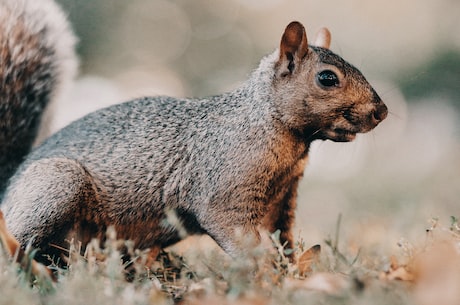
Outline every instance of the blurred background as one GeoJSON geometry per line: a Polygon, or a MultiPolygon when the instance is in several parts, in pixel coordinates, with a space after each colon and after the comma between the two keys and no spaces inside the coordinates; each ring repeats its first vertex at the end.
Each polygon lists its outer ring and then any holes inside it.
{"type": "Polygon", "coordinates": [[[321,26],[327,26],[332,33],[332,50],[359,68],[372,84],[389,107],[390,115],[375,131],[358,137],[354,143],[317,142],[312,148],[310,162],[299,191],[296,233],[309,245],[321,242],[334,232],[338,215],[342,213],[341,242],[374,251],[393,251],[401,237],[413,241],[423,235],[431,218],[439,218],[442,223],[449,226],[449,215],[460,217],[460,0],[419,1],[415,0],[341,1],[287,0],[130,0],[58,0],[68,14],[79,39],[78,51],[81,59],[78,79],[66,98],[56,107],[52,129],[57,130],[71,121],[95,109],[144,95],[201,96],[221,93],[239,85],[257,65],[262,56],[273,51],[278,45],[285,26],[294,19],[304,23],[310,40],[321,26]]]}

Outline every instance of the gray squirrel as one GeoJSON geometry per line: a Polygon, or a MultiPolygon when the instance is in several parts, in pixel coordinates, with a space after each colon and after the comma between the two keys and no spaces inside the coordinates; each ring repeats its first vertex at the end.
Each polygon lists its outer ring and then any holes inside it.
{"type": "MultiPolygon", "coordinates": [[[[376,92],[357,69],[329,50],[330,34],[327,29],[320,30],[313,44],[309,45],[303,25],[293,21],[285,29],[279,48],[264,58],[246,82],[231,92],[204,98],[144,97],[93,112],[63,128],[30,152],[9,180],[1,206],[7,225],[23,247],[29,242],[43,254],[61,254],[59,248],[65,248],[71,238],[81,241],[84,247],[92,238],[102,238],[109,226],[114,226],[118,237],[132,240],[136,248],[156,250],[173,244],[183,238],[183,229],[189,234],[209,234],[225,252],[235,257],[245,251],[240,232],[259,241],[261,229],[271,232],[280,230],[281,244],[293,249],[292,227],[295,215],[297,187],[307,162],[310,144],[315,140],[352,141],[358,133],[369,132],[387,117],[387,108],[376,92]],[[171,211],[175,214],[181,228],[167,221],[171,211]]],[[[36,48],[38,66],[26,58],[21,64],[44,84],[32,83],[32,89],[48,88],[37,95],[45,101],[50,98],[52,88],[60,77],[56,67],[61,60],[47,42],[53,42],[54,30],[45,25],[33,44],[27,44],[27,48],[36,48]]],[[[26,80],[12,78],[1,83],[2,107],[14,105],[18,95],[21,107],[10,115],[40,116],[43,101],[14,85],[26,80]]],[[[1,147],[6,147],[17,140],[21,132],[31,136],[36,126],[11,126],[8,120],[2,127],[1,147]],[[4,135],[4,128],[17,130],[4,135]]],[[[14,62],[5,62],[2,57],[0,72],[15,69],[14,62]]],[[[28,22],[39,25],[46,21],[40,16],[30,15],[28,22]]],[[[14,146],[2,151],[2,158],[14,155],[14,146]]],[[[0,53],[13,52],[2,42],[0,53]]],[[[8,177],[3,174],[1,183],[5,184],[8,177]]],[[[29,5],[32,1],[21,0],[29,5]]],[[[2,27],[0,37],[5,35],[2,27]]]]}

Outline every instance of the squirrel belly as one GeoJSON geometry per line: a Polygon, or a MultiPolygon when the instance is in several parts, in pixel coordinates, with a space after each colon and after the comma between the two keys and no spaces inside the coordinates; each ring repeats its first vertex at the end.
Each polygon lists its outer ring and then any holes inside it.
{"type": "Polygon", "coordinates": [[[66,85],[76,72],[77,58],[74,49],[76,40],[63,13],[54,1],[48,0],[41,1],[27,0],[0,0],[0,197],[6,186],[9,177],[13,175],[16,169],[31,149],[39,131],[41,121],[47,105],[59,96],[62,87],[66,85]]]}
{"type": "Polygon", "coordinates": [[[182,238],[184,234],[209,234],[229,255],[236,256],[245,250],[237,233],[244,233],[258,240],[261,228],[270,231],[281,230],[281,243],[293,248],[292,231],[298,184],[306,165],[310,143],[315,140],[351,141],[357,133],[367,132],[377,126],[387,116],[387,109],[375,91],[357,69],[329,50],[330,33],[323,29],[309,46],[304,28],[299,22],[292,22],[285,30],[278,49],[260,61],[259,66],[241,87],[231,92],[206,98],[145,97],[94,112],[60,130],[29,154],[11,179],[1,206],[11,232],[23,246],[33,238],[33,245],[45,253],[56,252],[55,245],[66,247],[65,240],[73,237],[85,244],[95,237],[102,238],[108,226],[113,226],[120,237],[133,240],[137,248],[156,248],[169,246],[182,238]],[[167,220],[173,212],[179,224],[167,220]]]}

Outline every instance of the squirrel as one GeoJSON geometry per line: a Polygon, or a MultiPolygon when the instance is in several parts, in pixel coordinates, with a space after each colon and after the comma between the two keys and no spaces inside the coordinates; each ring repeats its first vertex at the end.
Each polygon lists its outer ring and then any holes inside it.
{"type": "MultiPolygon", "coordinates": [[[[8,228],[22,246],[30,242],[42,254],[60,254],[70,238],[81,241],[84,247],[92,238],[103,238],[108,227],[112,225],[120,238],[132,240],[138,249],[160,249],[171,245],[184,238],[182,231],[192,234],[208,234],[230,256],[237,257],[245,251],[241,233],[259,242],[262,229],[271,232],[280,230],[280,241],[288,248],[294,248],[292,229],[295,217],[297,186],[306,166],[310,145],[314,140],[352,141],[358,133],[369,132],[387,117],[387,107],[359,70],[330,50],[330,32],[323,27],[312,44],[308,44],[305,27],[295,20],[285,28],[279,47],[261,60],[259,65],[242,85],[233,91],[205,98],[144,97],[95,111],[61,129],[30,152],[9,180],[1,205],[8,228]],[[172,212],[181,225],[168,221],[172,212]]],[[[16,149],[11,143],[23,142],[21,133],[30,139],[34,134],[44,103],[51,98],[53,88],[59,80],[59,65],[61,61],[53,47],[56,36],[41,15],[24,14],[29,20],[15,22],[13,17],[0,24],[2,62],[0,67],[2,107],[20,107],[1,115],[10,119],[2,121],[1,156],[15,167],[21,157],[15,157],[16,149]],[[24,52],[36,52],[32,58],[13,58],[16,45],[24,47],[24,52]],[[7,43],[5,24],[22,34],[7,43]],[[16,116],[26,118],[35,124],[22,125],[16,122],[16,116]],[[23,24],[41,25],[42,31],[35,32],[23,24]],[[21,77],[9,76],[10,71],[22,68],[21,77]]],[[[1,183],[5,185],[12,169],[3,174],[1,183]]],[[[10,8],[13,1],[3,1],[0,6],[10,8]]],[[[28,6],[34,1],[20,1],[28,6]]],[[[2,15],[15,15],[8,11],[2,15]]]]}

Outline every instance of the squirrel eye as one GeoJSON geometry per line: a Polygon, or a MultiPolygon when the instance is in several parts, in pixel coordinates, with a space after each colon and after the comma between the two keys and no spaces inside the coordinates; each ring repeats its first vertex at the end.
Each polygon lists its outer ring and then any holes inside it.
{"type": "Polygon", "coordinates": [[[320,84],[325,87],[329,87],[338,86],[339,84],[339,80],[336,74],[333,72],[329,70],[325,70],[320,72],[319,72],[317,76],[317,79],[320,84]]]}

